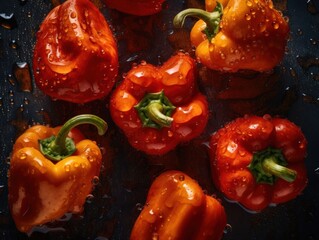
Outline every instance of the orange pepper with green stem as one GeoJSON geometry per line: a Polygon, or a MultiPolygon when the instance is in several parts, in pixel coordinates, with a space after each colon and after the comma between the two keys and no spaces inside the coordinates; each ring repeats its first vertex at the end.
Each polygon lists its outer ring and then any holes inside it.
{"type": "Polygon", "coordinates": [[[88,114],[84,114],[72,118],[61,127],[52,128],[41,125],[36,125],[28,129],[17,139],[14,145],[10,164],[8,184],[9,194],[9,203],[11,214],[18,230],[22,232],[27,232],[35,226],[40,225],[59,218],[68,212],[79,213],[83,210],[83,206],[87,197],[91,193],[93,186],[92,181],[94,177],[99,176],[102,159],[102,155],[100,150],[96,143],[88,139],[84,139],[83,135],[77,130],[72,128],[80,124],[92,124],[96,126],[100,135],[104,134],[107,128],[106,122],[97,116],[88,114]]]}
{"type": "Polygon", "coordinates": [[[196,56],[201,63],[211,69],[234,72],[241,70],[267,71],[273,69],[283,58],[289,34],[289,27],[287,21],[280,12],[275,9],[271,0],[244,1],[240,0],[223,0],[222,3],[210,0],[206,0],[206,7],[207,11],[199,9],[190,8],[182,11],[175,16],[173,24],[177,27],[182,27],[186,17],[191,16],[199,18],[192,29],[190,36],[191,43],[196,47],[196,56]]]}

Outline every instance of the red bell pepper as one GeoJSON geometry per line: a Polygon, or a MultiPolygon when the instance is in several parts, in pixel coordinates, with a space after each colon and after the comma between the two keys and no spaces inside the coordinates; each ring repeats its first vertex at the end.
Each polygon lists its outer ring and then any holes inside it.
{"type": "Polygon", "coordinates": [[[162,5],[165,0],[133,0],[135,1],[129,0],[105,0],[107,6],[114,9],[118,10],[118,11],[134,15],[140,16],[144,16],[156,14],[162,10],[162,5]]]}
{"type": "Polygon", "coordinates": [[[175,148],[179,143],[188,141],[196,137],[202,133],[208,120],[208,105],[205,97],[200,93],[196,87],[195,74],[195,62],[190,56],[180,53],[170,58],[162,67],[155,67],[150,64],[144,63],[132,68],[122,82],[116,89],[112,95],[110,101],[110,109],[111,115],[114,121],[124,132],[132,146],[148,154],[159,155],[163,154],[175,148]]]}
{"type": "Polygon", "coordinates": [[[145,206],[136,221],[131,233],[130,240],[166,239],[183,240],[187,239],[198,240],[218,240],[222,238],[224,230],[226,226],[226,214],[223,207],[219,201],[212,197],[205,194],[197,182],[182,172],[176,171],[168,171],[163,173],[155,179],[149,190],[145,206]]]}
{"type": "Polygon", "coordinates": [[[118,52],[116,42],[110,29],[104,17],[91,1],[87,0],[69,0],[54,8],[46,17],[42,23],[37,34],[37,40],[34,51],[33,64],[33,70],[35,74],[35,81],[39,89],[54,99],[59,99],[76,103],[84,103],[104,97],[110,92],[114,84],[118,71],[118,52]]]}
{"type": "Polygon", "coordinates": [[[286,119],[278,118],[271,118],[268,114],[263,117],[251,116],[236,119],[217,131],[211,138],[210,143],[211,168],[214,182],[217,187],[228,199],[238,202],[246,208],[253,211],[260,211],[265,208],[270,204],[277,204],[286,202],[296,197],[305,187],[307,183],[307,177],[306,168],[304,162],[306,156],[307,146],[307,141],[300,128],[293,123],[286,119]]]}

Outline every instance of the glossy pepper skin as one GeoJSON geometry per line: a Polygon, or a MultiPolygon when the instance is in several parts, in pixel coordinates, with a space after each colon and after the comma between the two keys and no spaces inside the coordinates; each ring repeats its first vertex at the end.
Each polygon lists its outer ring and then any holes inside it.
{"type": "Polygon", "coordinates": [[[206,5],[207,11],[196,9],[192,9],[184,10],[175,17],[174,22],[175,26],[182,27],[185,17],[190,16],[194,16],[201,19],[195,23],[191,31],[190,38],[192,43],[196,48],[196,55],[201,63],[211,69],[216,70],[234,72],[241,70],[267,71],[273,69],[282,60],[289,35],[289,25],[281,13],[275,9],[271,0],[246,1],[238,0],[222,0],[220,3],[212,0],[206,0],[206,5]]]}
{"type": "Polygon", "coordinates": [[[46,94],[55,99],[63,100],[75,103],[84,103],[99,99],[109,94],[114,84],[118,71],[118,55],[117,44],[109,27],[104,17],[91,1],[87,0],[69,0],[54,8],[46,17],[42,23],[38,32],[36,44],[34,49],[33,64],[33,68],[36,85],[46,94]]]}
{"type": "Polygon", "coordinates": [[[142,16],[152,15],[158,13],[162,10],[162,5],[165,0],[134,0],[136,1],[128,0],[105,0],[107,6],[114,9],[118,10],[118,11],[133,15],[142,16]]]}
{"type": "Polygon", "coordinates": [[[184,173],[179,171],[168,171],[163,173],[154,180],[149,190],[145,206],[137,219],[131,232],[130,240],[166,239],[179,240],[191,239],[194,240],[217,240],[222,238],[223,232],[226,225],[226,214],[223,207],[219,201],[212,197],[204,194],[197,182],[184,173]]]}
{"type": "Polygon", "coordinates": [[[258,212],[264,209],[270,204],[277,204],[286,202],[294,198],[301,193],[306,186],[307,182],[307,175],[304,161],[306,156],[307,146],[307,142],[300,128],[290,121],[286,119],[276,117],[272,118],[267,114],[263,117],[255,116],[249,116],[237,119],[229,123],[215,133],[210,140],[210,150],[212,174],[214,182],[217,187],[228,199],[238,202],[246,208],[250,210],[258,212]]]}
{"type": "Polygon", "coordinates": [[[172,57],[160,67],[156,67],[150,64],[144,63],[134,67],[128,72],[125,78],[122,82],[115,90],[110,99],[110,111],[113,120],[123,131],[131,145],[137,149],[153,155],[161,155],[175,148],[179,143],[189,141],[202,133],[206,126],[208,119],[208,105],[205,97],[200,93],[196,87],[195,74],[195,63],[193,59],[187,55],[182,53],[178,53],[172,57]]]}
{"type": "Polygon", "coordinates": [[[40,125],[36,125],[26,130],[16,141],[14,145],[10,164],[8,184],[9,194],[8,198],[11,214],[18,230],[22,232],[27,232],[35,226],[40,225],[59,218],[68,212],[79,213],[83,210],[83,206],[87,197],[91,192],[93,187],[92,182],[93,178],[99,176],[102,159],[101,151],[95,142],[88,139],[84,139],[82,133],[73,128],[69,133],[70,127],[74,127],[78,122],[95,124],[99,130],[99,134],[104,134],[106,127],[106,123],[95,116],[89,115],[79,115],[69,120],[64,126],[52,128],[47,126],[40,125]],[[41,143],[52,136],[56,136],[53,146],[47,147],[41,143]],[[53,153],[58,153],[62,153],[62,155],[57,154],[51,159],[53,153]],[[41,147],[52,152],[42,151],[41,147]],[[67,150],[60,146],[65,146],[66,141],[67,150]],[[66,134],[74,139],[66,138],[66,134]],[[56,141],[60,141],[61,145],[56,141]]]}

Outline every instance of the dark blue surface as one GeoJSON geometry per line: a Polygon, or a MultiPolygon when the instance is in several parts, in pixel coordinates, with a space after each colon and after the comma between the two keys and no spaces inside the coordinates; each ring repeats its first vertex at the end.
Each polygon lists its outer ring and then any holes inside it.
{"type": "MultiPolygon", "coordinates": [[[[298,0],[288,1],[287,6],[284,10],[284,15],[288,17],[291,31],[286,54],[281,65],[276,68],[274,75],[280,79],[270,101],[267,97],[257,99],[224,101],[215,99],[216,90],[203,79],[199,79],[201,89],[208,95],[212,113],[207,130],[203,135],[202,140],[232,118],[248,113],[262,114],[267,113],[280,114],[300,126],[309,142],[306,162],[308,171],[309,183],[304,192],[293,201],[274,207],[270,207],[261,213],[253,214],[244,210],[237,204],[228,202],[217,192],[210,180],[206,150],[204,146],[196,141],[179,147],[173,152],[160,158],[147,156],[132,149],[117,128],[112,122],[107,107],[108,98],[84,105],[79,105],[54,101],[39,91],[33,83],[31,92],[24,91],[13,77],[12,67],[17,62],[26,62],[32,65],[32,51],[35,41],[35,34],[41,22],[53,6],[50,0],[30,0],[26,1],[10,0],[0,0],[0,13],[14,14],[18,26],[11,30],[0,27],[0,146],[1,150],[0,169],[0,239],[104,239],[124,240],[129,239],[130,230],[144,203],[148,189],[155,176],[167,169],[181,169],[197,180],[209,194],[216,194],[221,198],[227,212],[229,227],[223,239],[257,239],[301,239],[312,240],[319,239],[319,62],[319,1],[314,0],[309,2],[298,0]],[[18,135],[28,126],[36,123],[58,125],[70,117],[83,112],[94,113],[106,119],[110,125],[107,135],[99,141],[105,152],[104,157],[105,161],[98,184],[93,192],[94,198],[87,201],[84,213],[80,216],[67,215],[65,218],[36,229],[28,236],[17,231],[9,213],[7,199],[7,171],[9,167],[9,158],[13,143],[18,135]],[[19,45],[16,49],[9,45],[13,40],[19,45]],[[238,103],[250,107],[237,109],[238,103]]],[[[148,48],[137,52],[126,52],[127,38],[123,37],[124,22],[120,19],[124,16],[110,11],[104,6],[99,4],[100,9],[114,28],[120,49],[120,75],[129,70],[132,64],[145,60],[155,65],[164,62],[178,47],[172,39],[174,31],[172,24],[173,16],[192,2],[167,0],[163,12],[152,18],[140,18],[141,22],[152,22],[154,28],[150,36],[148,48]]],[[[282,7],[286,2],[275,1],[282,7]]],[[[131,20],[137,21],[138,17],[131,20]]]]}

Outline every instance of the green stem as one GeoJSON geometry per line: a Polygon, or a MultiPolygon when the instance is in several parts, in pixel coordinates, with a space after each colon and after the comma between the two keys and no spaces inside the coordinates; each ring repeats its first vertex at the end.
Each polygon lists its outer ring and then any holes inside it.
{"type": "Polygon", "coordinates": [[[91,124],[96,126],[99,135],[104,135],[107,129],[107,124],[104,120],[97,116],[90,114],[83,114],[74,117],[68,120],[61,128],[57,135],[58,136],[52,136],[48,138],[39,141],[40,145],[40,152],[48,158],[54,161],[59,161],[63,159],[68,156],[72,155],[76,150],[75,145],[72,139],[67,137],[72,128],[82,124],[91,124]]]}
{"type": "Polygon", "coordinates": [[[173,25],[177,28],[179,28],[183,27],[186,18],[189,17],[195,17],[202,20],[206,23],[206,28],[204,31],[206,34],[209,40],[211,40],[218,32],[221,19],[223,12],[223,5],[218,2],[217,1],[217,5],[213,12],[208,12],[204,10],[200,9],[192,8],[186,9],[180,12],[174,17],[173,21],[173,25]]]}
{"type": "Polygon", "coordinates": [[[164,126],[169,127],[173,121],[173,118],[163,114],[163,104],[162,104],[158,102],[153,102],[149,104],[147,108],[148,108],[149,118],[156,123],[162,126],[164,126]]]}
{"type": "Polygon", "coordinates": [[[141,120],[144,127],[150,127],[159,129],[163,127],[169,127],[173,121],[172,114],[175,108],[164,94],[163,89],[161,92],[153,93],[147,93],[144,97],[135,107],[141,120]]]}
{"type": "Polygon", "coordinates": [[[262,164],[262,165],[265,171],[266,172],[284,180],[288,182],[292,182],[296,179],[297,173],[297,172],[293,170],[278,164],[277,165],[276,159],[272,158],[274,157],[270,157],[265,159],[264,160],[262,164]]]}
{"type": "Polygon", "coordinates": [[[258,152],[253,153],[253,158],[251,162],[248,167],[254,176],[257,183],[264,183],[273,185],[278,177],[286,181],[291,182],[295,180],[297,176],[297,172],[293,170],[286,167],[288,164],[283,155],[281,149],[277,149],[270,147],[266,149],[258,152]]]}

